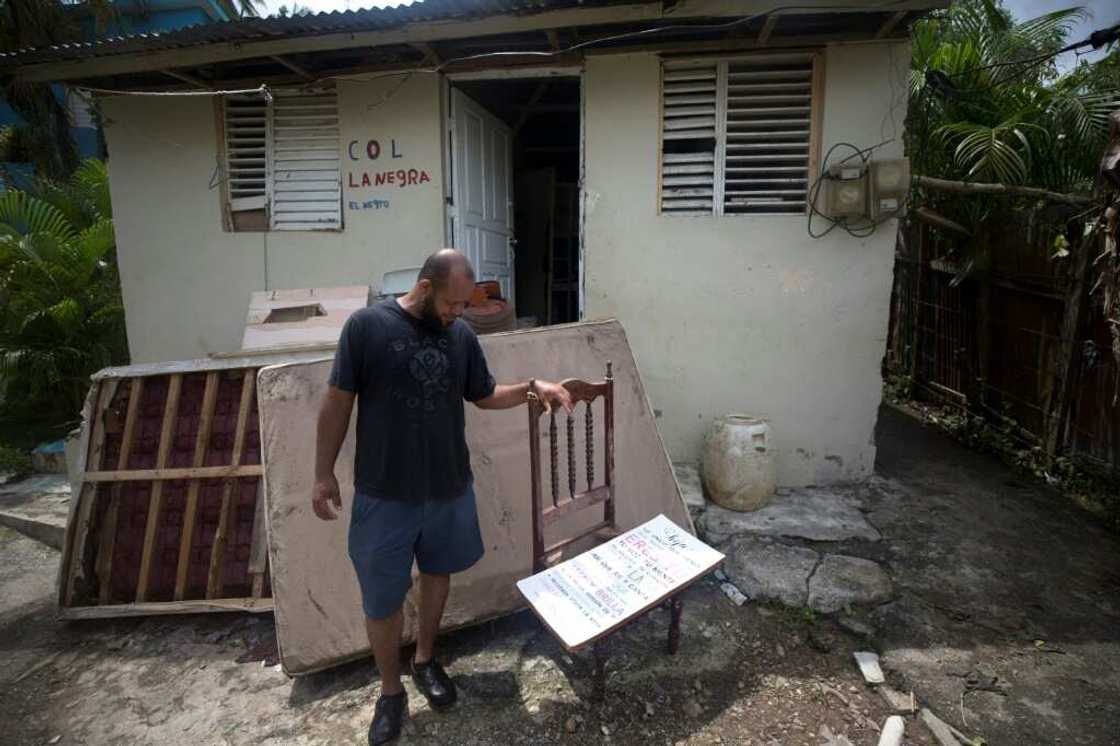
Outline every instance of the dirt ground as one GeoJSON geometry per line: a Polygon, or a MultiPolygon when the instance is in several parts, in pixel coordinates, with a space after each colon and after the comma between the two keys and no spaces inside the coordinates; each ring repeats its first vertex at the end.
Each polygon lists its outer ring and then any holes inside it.
{"type": "MultiPolygon", "coordinates": [[[[812,613],[756,604],[735,607],[709,578],[693,587],[687,595],[681,649],[673,658],[663,652],[668,615],[658,610],[614,639],[605,703],[592,703],[590,656],[569,657],[528,613],[447,635],[440,654],[460,684],[462,701],[451,713],[433,713],[409,684],[411,717],[401,744],[835,744],[876,744],[877,728],[891,711],[881,696],[864,684],[850,656],[857,649],[878,649],[895,688],[914,693],[944,719],[991,744],[1116,743],[1120,727],[1120,550],[1120,543],[1058,497],[1016,478],[994,460],[968,452],[891,410],[884,410],[879,436],[881,477],[852,489],[886,539],[853,548],[886,564],[896,581],[897,599],[866,616],[879,630],[867,641],[812,613]]],[[[53,595],[58,553],[7,529],[0,528],[0,716],[4,744],[364,744],[376,686],[371,663],[360,661],[293,681],[278,670],[272,617],[224,614],[65,623],[53,619],[53,595]]],[[[907,743],[933,743],[923,726],[909,719],[907,743]]]]}
{"type": "Polygon", "coordinates": [[[900,596],[874,614],[880,631],[877,641],[887,667],[900,673],[900,684],[920,692],[934,710],[966,732],[982,734],[990,744],[1120,744],[1120,539],[1054,491],[1025,476],[1015,475],[992,457],[963,449],[939,432],[889,408],[882,409],[877,436],[879,480],[864,488],[868,518],[884,533],[883,559],[889,564],[900,596]]]}

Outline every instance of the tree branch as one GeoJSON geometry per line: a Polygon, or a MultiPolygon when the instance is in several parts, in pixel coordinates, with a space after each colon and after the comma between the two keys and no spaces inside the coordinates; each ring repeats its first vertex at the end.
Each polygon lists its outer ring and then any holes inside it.
{"type": "Polygon", "coordinates": [[[923,176],[915,176],[917,185],[931,190],[961,193],[994,194],[1004,194],[1038,198],[1050,201],[1073,205],[1087,205],[1093,202],[1091,197],[1078,195],[1062,194],[1032,187],[1006,185],[999,183],[977,183],[947,180],[923,176]]]}

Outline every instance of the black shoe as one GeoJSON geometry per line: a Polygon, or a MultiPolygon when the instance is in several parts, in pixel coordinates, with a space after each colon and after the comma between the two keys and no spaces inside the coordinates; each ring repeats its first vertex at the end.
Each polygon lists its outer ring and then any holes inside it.
{"type": "Polygon", "coordinates": [[[397,695],[381,695],[376,702],[374,716],[369,729],[369,746],[376,746],[390,742],[398,738],[401,732],[402,722],[407,710],[407,694],[403,691],[397,695]]]}
{"type": "Polygon", "coordinates": [[[443,709],[449,707],[455,703],[457,696],[455,685],[441,665],[433,658],[430,662],[422,664],[412,663],[412,677],[416,686],[424,695],[434,709],[443,709]]]}

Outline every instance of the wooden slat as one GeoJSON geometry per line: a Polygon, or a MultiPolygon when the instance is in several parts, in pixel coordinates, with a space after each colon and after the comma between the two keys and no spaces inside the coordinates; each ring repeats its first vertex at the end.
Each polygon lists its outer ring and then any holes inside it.
{"type": "MultiPolygon", "coordinates": [[[[193,533],[197,519],[200,482],[194,478],[189,484],[186,504],[183,516],[183,528],[181,534],[174,597],[175,601],[182,601],[185,593],[193,533]]],[[[218,389],[219,375],[217,371],[211,371],[207,375],[195,445],[193,463],[197,470],[204,463],[207,445],[209,441],[218,389]]]]}
{"type": "Polygon", "coordinates": [[[572,513],[608,500],[610,496],[610,490],[605,486],[600,486],[588,491],[576,494],[573,498],[561,501],[554,507],[546,508],[541,515],[546,526],[551,524],[572,513]]]}
{"type": "MultiPolygon", "coordinates": [[[[231,478],[226,480],[223,490],[219,523],[212,547],[206,595],[207,600],[222,596],[222,573],[225,551],[231,526],[236,524],[236,513],[237,500],[233,498],[234,490],[239,487],[237,479],[231,478]]],[[[243,455],[248,421],[254,393],[255,371],[249,368],[243,373],[240,401],[236,425],[231,465],[239,466],[243,455]]]]}
{"type": "MultiPolygon", "coordinates": [[[[160,520],[162,516],[163,490],[164,481],[156,480],[152,486],[135,601],[142,602],[146,600],[150,579],[153,554],[160,520]]],[[[181,392],[182,374],[174,374],[169,380],[157,453],[156,468],[162,470],[166,465],[174,438],[174,427],[181,392]]]]}
{"type": "MultiPolygon", "coordinates": [[[[67,526],[61,567],[65,569],[61,599],[63,607],[72,604],[76,579],[81,574],[81,564],[86,544],[90,540],[89,529],[97,496],[95,486],[83,483],[75,498],[77,502],[73,524],[67,526]]],[[[104,416],[119,386],[119,381],[114,379],[97,383],[98,389],[88,425],[91,429],[83,466],[83,472],[92,466],[97,467],[102,460],[106,430],[104,416]]]]}
{"type": "Polygon", "coordinates": [[[192,467],[118,471],[93,472],[86,475],[86,481],[93,483],[109,482],[202,479],[260,476],[263,472],[263,466],[258,464],[230,466],[192,467]]]}
{"type": "Polygon", "coordinates": [[[64,619],[90,619],[171,614],[218,612],[252,612],[257,613],[273,611],[275,601],[271,598],[240,598],[232,599],[198,600],[167,602],[153,602],[111,605],[102,607],[95,606],[60,609],[59,616],[64,619]]]}
{"type": "Polygon", "coordinates": [[[573,536],[555,543],[547,547],[544,552],[547,555],[558,551],[602,529],[611,527],[611,522],[604,520],[573,536]]]}
{"type": "MultiPolygon", "coordinates": [[[[111,489],[108,506],[105,515],[98,556],[99,604],[106,604],[110,600],[112,557],[114,551],[121,496],[121,485],[114,485],[111,489]]],[[[139,407],[144,387],[144,378],[132,378],[130,384],[129,400],[118,459],[118,470],[125,469],[130,456],[139,407]]]]}
{"type": "Polygon", "coordinates": [[[82,556],[88,538],[89,528],[97,495],[96,486],[91,484],[83,484],[75,498],[78,502],[75,525],[69,531],[69,540],[65,545],[67,553],[62,558],[63,566],[67,568],[62,607],[72,606],[76,580],[80,573],[82,556]]]}
{"type": "Polygon", "coordinates": [[[249,561],[248,566],[248,572],[252,580],[252,598],[260,598],[263,594],[264,580],[268,562],[266,529],[264,509],[263,480],[259,480],[257,486],[249,561]]]}

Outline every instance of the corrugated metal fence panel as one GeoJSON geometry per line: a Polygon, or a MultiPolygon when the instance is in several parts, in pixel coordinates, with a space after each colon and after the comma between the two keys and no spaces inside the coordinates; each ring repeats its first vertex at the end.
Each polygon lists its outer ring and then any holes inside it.
{"type": "Polygon", "coordinates": [[[271,163],[272,177],[271,222],[273,230],[341,229],[341,184],[339,152],[339,115],[336,91],[330,90],[308,94],[296,93],[275,93],[273,103],[271,163]]]}

